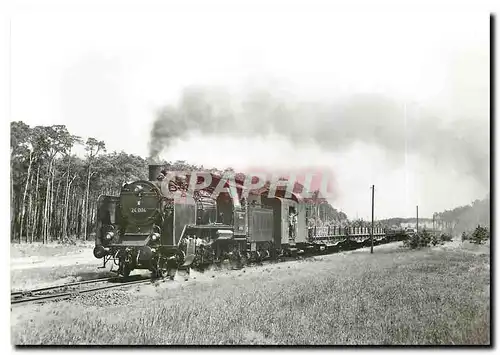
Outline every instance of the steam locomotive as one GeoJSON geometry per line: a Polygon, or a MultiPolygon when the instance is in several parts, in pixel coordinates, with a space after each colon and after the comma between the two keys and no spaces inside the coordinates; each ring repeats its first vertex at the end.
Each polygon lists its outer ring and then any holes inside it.
{"type": "MultiPolygon", "coordinates": [[[[119,196],[100,196],[98,200],[98,214],[94,256],[103,260],[104,268],[109,261],[118,266],[118,273],[127,277],[133,269],[148,269],[157,277],[173,277],[177,269],[202,268],[211,264],[219,264],[225,261],[239,267],[246,264],[287,255],[321,252],[329,248],[340,249],[352,249],[366,245],[370,242],[370,232],[367,228],[308,227],[306,221],[311,213],[307,203],[296,192],[287,197],[284,191],[279,189],[271,196],[267,187],[245,193],[243,181],[236,179],[232,185],[229,180],[224,183],[225,190],[213,198],[212,194],[222,177],[212,174],[212,183],[201,191],[188,192],[186,181],[190,176],[173,179],[167,183],[162,183],[166,173],[160,165],[149,165],[149,181],[141,180],[123,185],[119,196]]],[[[375,244],[403,239],[401,235],[377,228],[374,232],[375,244]]]]}

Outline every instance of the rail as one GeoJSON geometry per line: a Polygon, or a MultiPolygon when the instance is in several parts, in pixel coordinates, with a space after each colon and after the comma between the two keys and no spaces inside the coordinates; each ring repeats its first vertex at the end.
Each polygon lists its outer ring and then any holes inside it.
{"type": "Polygon", "coordinates": [[[11,305],[39,302],[53,300],[58,300],[67,299],[79,294],[94,292],[102,290],[123,287],[138,284],[145,284],[151,282],[151,278],[145,278],[142,276],[138,276],[138,277],[125,279],[121,277],[111,277],[70,283],[48,287],[40,288],[29,290],[11,292],[11,305]],[[107,284],[102,286],[80,289],[78,288],[84,285],[98,284],[115,281],[117,283],[107,284]]]}

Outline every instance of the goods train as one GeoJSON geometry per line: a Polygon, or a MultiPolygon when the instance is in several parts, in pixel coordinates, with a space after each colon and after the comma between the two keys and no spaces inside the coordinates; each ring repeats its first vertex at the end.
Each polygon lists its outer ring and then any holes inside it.
{"type": "MultiPolygon", "coordinates": [[[[329,249],[353,249],[371,244],[369,228],[308,227],[306,223],[311,212],[306,201],[297,192],[288,197],[280,188],[271,198],[268,187],[244,193],[243,181],[236,179],[232,187],[228,181],[223,186],[227,189],[215,198],[210,196],[222,178],[214,174],[210,185],[201,191],[190,193],[186,187],[189,176],[163,182],[166,172],[158,165],[149,165],[149,181],[142,180],[124,184],[119,196],[100,196],[98,200],[98,214],[94,256],[103,260],[104,267],[109,261],[118,266],[118,273],[126,277],[133,269],[149,269],[155,277],[173,276],[178,269],[200,268],[225,261],[241,266],[249,263],[282,256],[323,252],[329,249]]],[[[388,230],[374,229],[374,245],[404,239],[402,235],[388,230]]]]}

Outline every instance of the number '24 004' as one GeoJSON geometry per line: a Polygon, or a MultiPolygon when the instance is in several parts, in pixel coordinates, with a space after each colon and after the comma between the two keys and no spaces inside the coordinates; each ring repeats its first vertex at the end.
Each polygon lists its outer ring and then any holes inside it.
{"type": "Polygon", "coordinates": [[[142,207],[133,207],[135,208],[131,208],[131,213],[143,213],[147,212],[146,208],[142,207]]]}

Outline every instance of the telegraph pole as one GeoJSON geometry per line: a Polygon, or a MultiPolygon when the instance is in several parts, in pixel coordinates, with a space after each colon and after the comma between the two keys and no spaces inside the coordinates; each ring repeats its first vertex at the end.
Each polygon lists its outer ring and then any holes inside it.
{"type": "Polygon", "coordinates": [[[417,218],[416,225],[416,231],[418,235],[418,229],[419,231],[418,224],[418,204],[416,207],[416,214],[417,218]]]}
{"type": "Polygon", "coordinates": [[[374,235],[373,237],[374,231],[374,185],[372,185],[372,215],[371,232],[371,254],[373,254],[373,247],[374,241],[373,242],[374,235]]]}

